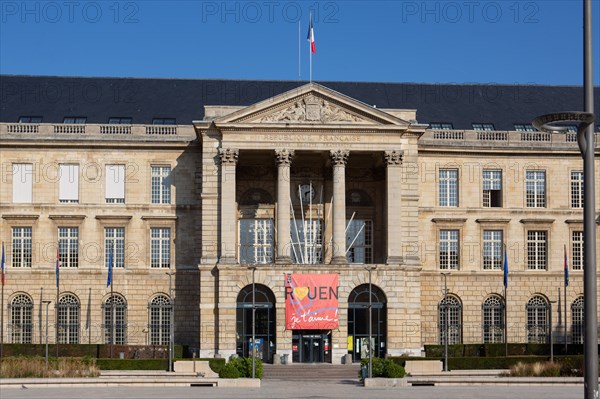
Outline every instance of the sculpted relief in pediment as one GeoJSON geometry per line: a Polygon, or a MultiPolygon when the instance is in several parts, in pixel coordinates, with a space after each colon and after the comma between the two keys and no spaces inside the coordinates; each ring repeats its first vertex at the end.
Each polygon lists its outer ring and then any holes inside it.
{"type": "Polygon", "coordinates": [[[260,119],[260,122],[292,122],[337,123],[343,122],[350,123],[373,124],[373,121],[366,120],[345,110],[337,105],[315,96],[308,96],[297,100],[287,107],[265,116],[260,119]]]}

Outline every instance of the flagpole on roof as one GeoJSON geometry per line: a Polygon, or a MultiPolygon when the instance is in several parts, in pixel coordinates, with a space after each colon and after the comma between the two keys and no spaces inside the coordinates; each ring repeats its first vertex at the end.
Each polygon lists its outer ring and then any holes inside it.
{"type": "Polygon", "coordinates": [[[312,37],[313,33],[312,20],[312,13],[310,13],[309,35],[309,55],[310,59],[309,70],[309,83],[312,82],[312,37]]]}
{"type": "Polygon", "coordinates": [[[301,80],[301,22],[299,19],[298,24],[298,80],[301,80]]]}

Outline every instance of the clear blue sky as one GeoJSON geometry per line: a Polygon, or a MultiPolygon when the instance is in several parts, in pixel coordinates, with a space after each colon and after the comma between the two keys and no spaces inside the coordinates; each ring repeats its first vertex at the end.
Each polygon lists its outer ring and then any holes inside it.
{"type": "MultiPolygon", "coordinates": [[[[12,1],[0,0],[0,74],[83,76],[215,78],[298,80],[298,33],[300,24],[302,79],[308,81],[308,44],[306,40],[309,11],[313,12],[317,52],[313,59],[313,80],[457,83],[582,84],[582,0],[506,1],[467,0],[451,1],[269,1],[88,1],[84,0],[30,1],[12,1]]],[[[600,0],[593,0],[595,49],[600,48],[600,0]]],[[[595,85],[600,82],[600,49],[595,53],[595,85]]]]}

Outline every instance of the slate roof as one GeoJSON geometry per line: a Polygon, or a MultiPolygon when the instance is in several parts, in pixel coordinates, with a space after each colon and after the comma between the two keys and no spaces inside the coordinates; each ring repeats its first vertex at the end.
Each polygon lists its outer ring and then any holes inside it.
{"type": "MultiPolygon", "coordinates": [[[[201,120],[204,116],[204,105],[250,105],[305,84],[305,81],[276,81],[134,78],[57,77],[45,76],[0,75],[0,122],[17,122],[20,116],[43,116],[44,123],[62,123],[64,116],[86,116],[88,123],[107,123],[109,117],[132,117],[135,124],[151,124],[153,118],[176,118],[178,124],[190,124],[192,120],[201,120]]],[[[583,109],[583,88],[572,86],[466,84],[382,83],[356,82],[333,82],[319,81],[320,84],[363,102],[381,108],[417,109],[418,123],[451,122],[455,129],[472,129],[471,123],[494,123],[496,130],[514,130],[514,123],[529,123],[536,116],[551,112],[583,109]]],[[[600,87],[595,87],[595,114],[600,116],[600,87]]]]}

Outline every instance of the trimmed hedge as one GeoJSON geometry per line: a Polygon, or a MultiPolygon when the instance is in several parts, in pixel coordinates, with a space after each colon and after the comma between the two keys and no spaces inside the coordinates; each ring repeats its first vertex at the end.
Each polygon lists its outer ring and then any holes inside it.
{"type": "MultiPolygon", "coordinates": [[[[401,364],[393,358],[389,357],[384,359],[376,357],[372,357],[372,365],[373,369],[371,374],[373,378],[403,378],[405,374],[404,364],[401,364]]],[[[359,370],[359,378],[361,381],[363,380],[362,371],[363,368],[367,368],[368,371],[369,359],[365,358],[361,360],[361,370],[359,370]]]]}
{"type": "MultiPolygon", "coordinates": [[[[227,363],[222,368],[219,373],[219,378],[252,378],[252,358],[233,358],[227,363]]],[[[261,359],[255,358],[255,377],[261,379],[262,379],[263,375],[263,363],[261,359]]]]}
{"type": "MultiPolygon", "coordinates": [[[[506,347],[503,342],[498,344],[464,344],[448,345],[448,357],[496,357],[505,356],[506,347]]],[[[550,356],[550,344],[515,343],[508,343],[508,356],[550,356]]],[[[583,345],[578,345],[572,344],[568,345],[568,352],[565,353],[564,344],[554,344],[554,355],[583,355],[583,345]]],[[[434,358],[444,356],[444,345],[424,345],[426,356],[434,358]]]]}
{"type": "MultiPolygon", "coordinates": [[[[113,354],[113,358],[119,358],[119,353],[124,353],[126,359],[167,359],[168,355],[168,347],[155,345],[113,345],[112,350],[113,354]]],[[[59,344],[59,357],[82,357],[87,356],[95,358],[110,358],[110,344],[59,344]]],[[[3,344],[3,354],[6,356],[45,356],[45,344],[3,344]]],[[[182,358],[184,349],[182,345],[175,345],[174,350],[175,357],[182,358]]],[[[56,346],[53,344],[49,344],[49,353],[51,356],[56,354],[56,346]]]]}

